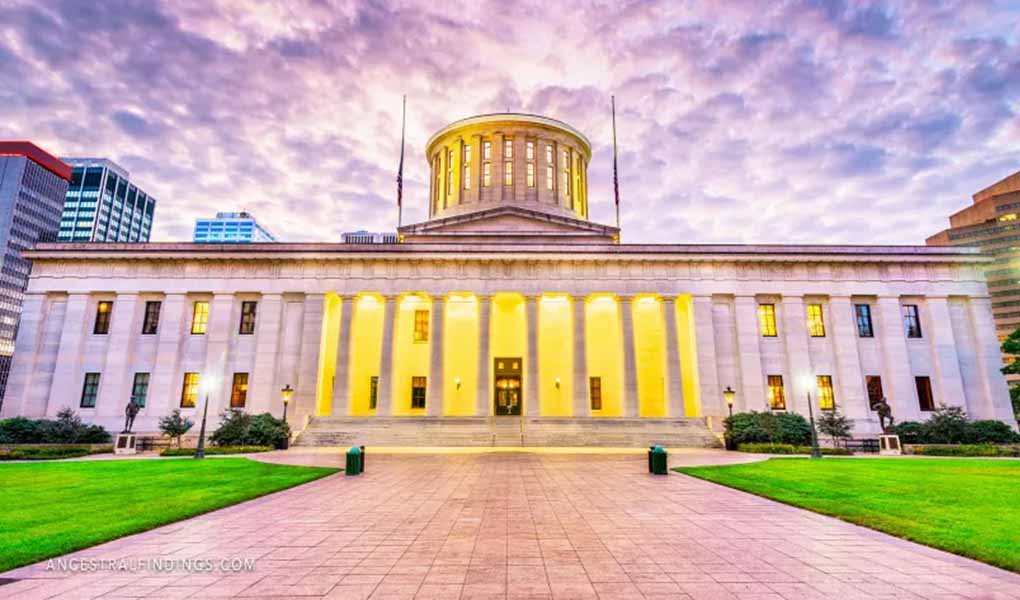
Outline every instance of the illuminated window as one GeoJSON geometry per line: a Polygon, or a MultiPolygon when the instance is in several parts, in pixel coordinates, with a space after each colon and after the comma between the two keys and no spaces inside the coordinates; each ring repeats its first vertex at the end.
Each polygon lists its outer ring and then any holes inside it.
{"type": "Polygon", "coordinates": [[[535,157],[535,150],[533,141],[527,141],[526,144],[526,160],[533,161],[535,157]]]}
{"type": "Polygon", "coordinates": [[[866,376],[866,386],[869,403],[871,410],[877,410],[877,406],[882,400],[884,396],[881,379],[881,376],[866,376]]]}
{"type": "Polygon", "coordinates": [[[774,304],[760,304],[758,307],[758,312],[761,336],[765,337],[777,337],[777,332],[775,310],[774,304]]]}
{"type": "Polygon", "coordinates": [[[915,381],[919,403],[920,410],[924,412],[930,412],[935,410],[932,392],[930,378],[926,376],[916,376],[915,381]]]}
{"type": "Polygon", "coordinates": [[[161,301],[151,301],[146,302],[142,330],[142,334],[149,335],[157,333],[161,305],[161,301]]]}
{"type": "Polygon", "coordinates": [[[1017,214],[1013,213],[1012,214],[1008,214],[1000,216],[999,219],[1000,222],[1012,221],[1017,220],[1018,216],[1017,214]]]}
{"type": "Polygon", "coordinates": [[[491,187],[491,163],[485,162],[483,165],[483,187],[491,187]]]}
{"type": "Polygon", "coordinates": [[[554,152],[553,151],[553,147],[551,144],[547,144],[545,148],[546,148],[546,162],[551,165],[554,161],[553,156],[554,152]]]}
{"type": "Polygon", "coordinates": [[[769,407],[773,410],[786,410],[785,393],[782,375],[770,375],[767,377],[768,389],[768,397],[769,407]]]}
{"type": "Polygon", "coordinates": [[[196,372],[185,372],[184,376],[180,404],[181,408],[195,408],[198,394],[200,374],[196,372]]]}
{"type": "Polygon", "coordinates": [[[874,336],[870,307],[868,304],[855,304],[855,311],[858,333],[859,337],[870,338],[874,336]]]}
{"type": "Polygon", "coordinates": [[[257,305],[257,301],[243,301],[241,307],[241,315],[239,327],[239,334],[246,335],[254,334],[255,329],[257,305]]]}
{"type": "Polygon", "coordinates": [[[827,375],[818,375],[816,379],[819,399],[819,408],[822,410],[834,410],[835,406],[834,396],[831,376],[827,375]]]}
{"type": "Polygon", "coordinates": [[[375,410],[377,407],[378,394],[378,390],[379,376],[371,376],[370,381],[369,406],[370,410],[375,410]]]}
{"type": "Polygon", "coordinates": [[[414,342],[427,342],[429,333],[429,312],[426,310],[414,310],[414,342]]]}
{"type": "Polygon", "coordinates": [[[246,403],[246,399],[248,388],[248,373],[234,373],[233,378],[231,391],[230,404],[230,408],[244,408],[246,403]]]}
{"type": "Polygon", "coordinates": [[[491,141],[484,141],[482,144],[482,159],[487,161],[491,160],[491,141]]]}
{"type": "Polygon", "coordinates": [[[512,186],[513,182],[513,164],[509,162],[504,162],[504,186],[512,186]]]}
{"type": "Polygon", "coordinates": [[[447,175],[447,193],[452,196],[454,192],[454,153],[452,149],[448,152],[447,175]]]}
{"type": "Polygon", "coordinates": [[[512,138],[506,138],[504,141],[504,158],[509,159],[513,158],[513,142],[512,138]]]}
{"type": "Polygon", "coordinates": [[[570,178],[569,169],[569,153],[567,150],[563,150],[562,155],[562,162],[561,187],[563,194],[567,197],[571,196],[570,178]]]}
{"type": "Polygon", "coordinates": [[[411,409],[424,409],[426,400],[426,377],[422,376],[412,376],[411,399],[411,409]]]}
{"type": "Polygon", "coordinates": [[[150,374],[144,372],[134,373],[131,398],[134,403],[140,407],[144,407],[146,405],[150,374]]]}
{"type": "Polygon", "coordinates": [[[95,372],[85,373],[85,375],[80,403],[80,408],[94,408],[96,403],[100,378],[100,373],[95,372]]]}
{"type": "Polygon", "coordinates": [[[902,310],[904,325],[906,332],[908,338],[922,338],[922,333],[918,309],[917,305],[903,305],[902,310]]]}
{"type": "Polygon", "coordinates": [[[465,144],[463,151],[463,189],[470,189],[470,184],[471,174],[470,170],[471,152],[471,147],[465,144]]]}
{"type": "Polygon", "coordinates": [[[193,305],[193,315],[191,327],[191,334],[205,334],[206,332],[209,313],[209,303],[206,301],[195,301],[193,305]]]}
{"type": "Polygon", "coordinates": [[[602,408],[602,398],[601,377],[589,377],[589,392],[591,408],[592,411],[601,410],[602,408]]]}
{"type": "Polygon", "coordinates": [[[535,164],[530,162],[526,164],[526,182],[528,187],[535,187],[535,174],[534,170],[535,164]]]}
{"type": "Polygon", "coordinates": [[[547,190],[552,190],[554,186],[554,168],[551,164],[546,167],[546,184],[547,190]]]}
{"type": "Polygon", "coordinates": [[[436,208],[438,208],[438,200],[442,193],[441,174],[440,157],[439,159],[438,154],[435,159],[435,165],[433,171],[435,174],[435,187],[434,187],[436,196],[435,203],[436,208]]]}
{"type": "Polygon", "coordinates": [[[808,326],[809,333],[811,337],[825,337],[825,328],[821,304],[810,304],[807,306],[808,326]]]}
{"type": "Polygon", "coordinates": [[[97,305],[97,310],[94,325],[93,333],[96,334],[104,335],[109,333],[110,321],[113,303],[112,301],[100,301],[97,305]]]}

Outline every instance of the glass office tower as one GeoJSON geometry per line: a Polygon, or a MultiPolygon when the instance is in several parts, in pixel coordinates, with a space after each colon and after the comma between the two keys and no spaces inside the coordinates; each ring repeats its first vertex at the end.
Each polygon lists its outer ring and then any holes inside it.
{"type": "Polygon", "coordinates": [[[131,182],[127,171],[112,161],[100,158],[62,158],[73,167],[60,224],[59,242],[149,242],[156,200],[131,182]]]}
{"type": "Polygon", "coordinates": [[[269,231],[258,223],[254,216],[247,212],[221,212],[211,219],[197,219],[192,240],[196,243],[240,243],[263,242],[276,242],[277,240],[269,231]]]}
{"type": "Polygon", "coordinates": [[[21,255],[22,251],[32,248],[37,242],[57,242],[57,234],[65,195],[71,175],[71,167],[30,142],[16,141],[0,141],[0,350],[0,406],[6,387],[27,284],[32,264],[21,255]]]}

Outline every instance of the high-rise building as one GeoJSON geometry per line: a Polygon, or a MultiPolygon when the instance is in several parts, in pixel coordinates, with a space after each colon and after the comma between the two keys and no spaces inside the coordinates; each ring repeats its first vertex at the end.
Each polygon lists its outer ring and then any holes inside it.
{"type": "Polygon", "coordinates": [[[371,232],[364,230],[357,230],[359,231],[345,232],[341,235],[341,242],[347,244],[394,244],[399,242],[397,232],[371,232]]]}
{"type": "Polygon", "coordinates": [[[150,238],[156,200],[129,181],[129,172],[106,158],[73,158],[63,157],[64,161],[72,166],[72,174],[65,201],[59,231],[59,242],[147,242],[150,238]]]}
{"type": "MultiPolygon", "coordinates": [[[[1001,341],[1020,326],[1020,170],[972,195],[973,204],[950,216],[950,227],[926,239],[927,245],[975,246],[994,259],[985,265],[985,271],[997,333],[1001,341]]],[[[1012,375],[1010,379],[1020,379],[1012,375]]]]}
{"type": "Polygon", "coordinates": [[[0,406],[2,404],[7,382],[26,289],[31,270],[31,263],[22,256],[22,251],[29,249],[39,242],[56,242],[62,207],[71,173],[71,167],[32,143],[23,141],[0,141],[0,346],[0,406]]]}
{"type": "Polygon", "coordinates": [[[263,242],[276,242],[277,240],[268,230],[259,224],[253,215],[247,212],[219,212],[214,219],[197,219],[192,240],[196,243],[240,243],[263,242]]]}

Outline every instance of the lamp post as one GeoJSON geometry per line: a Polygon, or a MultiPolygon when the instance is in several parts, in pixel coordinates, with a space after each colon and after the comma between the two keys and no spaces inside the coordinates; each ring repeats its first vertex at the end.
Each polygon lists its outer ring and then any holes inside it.
{"type": "Polygon", "coordinates": [[[211,393],[216,387],[218,382],[214,375],[210,374],[201,377],[200,384],[200,388],[204,393],[205,399],[198,443],[196,448],[195,459],[204,459],[205,455],[205,436],[208,407],[211,393]]]}
{"type": "MultiPolygon", "coordinates": [[[[732,426],[733,406],[735,398],[735,391],[729,386],[722,392],[727,405],[730,419],[730,429],[732,426]]],[[[725,440],[725,445],[727,450],[734,450],[733,443],[728,431],[725,440]]]]}
{"type": "Polygon", "coordinates": [[[817,434],[813,412],[813,404],[810,389],[813,382],[813,377],[806,375],[802,377],[802,383],[806,391],[808,403],[811,432],[811,459],[823,458],[818,443],[817,434]]]}
{"type": "MultiPolygon", "coordinates": [[[[287,408],[295,390],[288,384],[283,388],[281,390],[281,396],[284,408],[283,413],[283,420],[286,425],[287,419],[287,408]]],[[[289,447],[289,432],[284,440],[282,449],[287,450],[289,447]]]]}

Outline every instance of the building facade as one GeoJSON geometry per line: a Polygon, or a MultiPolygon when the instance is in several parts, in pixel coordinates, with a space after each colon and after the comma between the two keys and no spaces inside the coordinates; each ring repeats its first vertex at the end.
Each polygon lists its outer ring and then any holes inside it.
{"type": "Polygon", "coordinates": [[[393,244],[398,242],[398,236],[396,232],[372,232],[364,230],[357,230],[359,231],[345,232],[341,234],[341,242],[349,244],[393,244]]]}
{"type": "Polygon", "coordinates": [[[156,200],[130,181],[128,171],[108,159],[68,157],[61,159],[72,166],[71,180],[67,191],[60,223],[59,242],[147,242],[150,238],[154,215],[156,200]]]}
{"type": "MultiPolygon", "coordinates": [[[[970,246],[980,248],[983,253],[991,259],[986,265],[986,274],[998,336],[1001,341],[1020,326],[1020,172],[1017,172],[974,194],[973,204],[950,216],[950,227],[928,238],[925,243],[934,246],[970,246]]],[[[1011,376],[1011,379],[1020,380],[1020,376],[1011,376]]]]}
{"type": "Polygon", "coordinates": [[[197,219],[193,237],[195,243],[255,243],[276,242],[277,240],[269,231],[258,223],[254,216],[247,212],[219,212],[213,219],[197,219]]]}
{"type": "Polygon", "coordinates": [[[827,410],[838,407],[853,420],[858,436],[879,430],[873,403],[886,397],[897,419],[921,420],[939,404],[962,406],[974,417],[1014,422],[1000,363],[981,254],[971,248],[919,247],[618,244],[619,229],[588,221],[584,173],[564,172],[572,195],[530,193],[530,179],[479,180],[483,194],[467,194],[476,181],[456,159],[491,144],[513,138],[513,174],[533,156],[540,173],[546,146],[553,145],[553,167],[569,141],[568,165],[587,166],[587,147],[572,129],[548,118],[491,114],[452,124],[431,140],[428,155],[442,170],[451,150],[462,177],[453,195],[442,175],[431,194],[429,221],[403,226],[396,244],[282,244],[209,248],[191,244],[43,245],[31,253],[35,268],[5,414],[51,415],[68,405],[107,427],[120,427],[124,405],[132,396],[144,403],[137,429],[155,431],[157,419],[178,408],[195,415],[208,395],[211,415],[230,406],[254,412],[282,412],[279,390],[288,385],[296,390],[288,415],[301,443],[349,443],[622,445],[719,443],[710,432],[728,412],[722,390],[736,390],[735,410],[827,410]]]}
{"type": "Polygon", "coordinates": [[[64,196],[71,174],[71,167],[30,142],[0,142],[0,250],[2,254],[0,265],[0,405],[4,399],[16,337],[21,319],[24,297],[32,266],[23,253],[39,242],[56,242],[64,196]]]}

